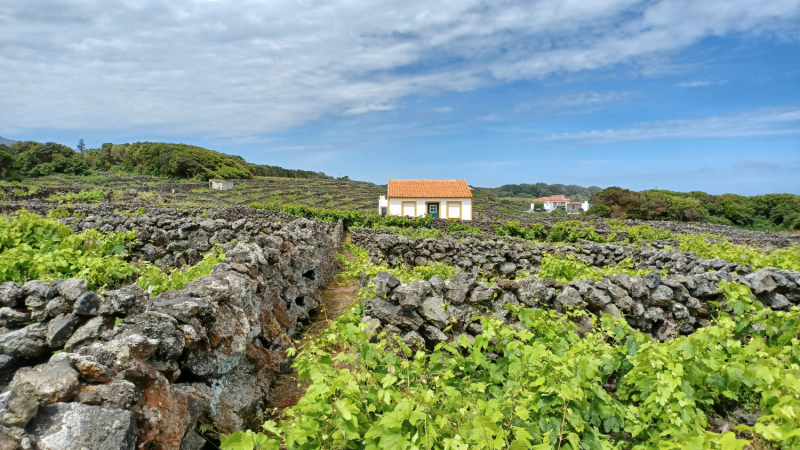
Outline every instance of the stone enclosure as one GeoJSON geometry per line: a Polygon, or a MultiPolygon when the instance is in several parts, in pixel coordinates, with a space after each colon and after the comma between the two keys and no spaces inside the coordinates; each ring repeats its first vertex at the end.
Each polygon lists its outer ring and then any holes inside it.
{"type": "Polygon", "coordinates": [[[30,281],[21,286],[11,282],[0,284],[0,383],[4,386],[0,401],[0,449],[29,448],[54,449],[200,449],[206,441],[193,431],[198,419],[228,433],[247,427],[260,427],[259,416],[270,406],[270,394],[275,377],[290,366],[284,355],[292,337],[310,320],[310,313],[319,303],[319,292],[340,270],[334,254],[341,248],[343,226],[237,208],[206,211],[149,210],[143,215],[119,214],[90,207],[75,217],[60,219],[78,231],[89,228],[123,231],[136,227],[138,239],[130,245],[131,259],[158,259],[164,268],[193,263],[216,242],[226,249],[227,259],[213,267],[212,273],[187,284],[180,291],[170,290],[152,298],[135,284],[100,293],[88,291],[85,279],[30,281]]]}

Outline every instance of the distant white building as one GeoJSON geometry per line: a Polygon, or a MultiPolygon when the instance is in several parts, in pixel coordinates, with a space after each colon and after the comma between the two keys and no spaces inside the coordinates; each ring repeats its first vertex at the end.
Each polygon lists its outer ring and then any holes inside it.
{"type": "Polygon", "coordinates": [[[428,215],[434,218],[438,218],[462,220],[472,220],[473,214],[472,205],[473,195],[465,180],[389,180],[387,196],[380,196],[378,208],[380,214],[401,216],[416,217],[428,215]]]}
{"type": "Polygon", "coordinates": [[[530,211],[535,211],[535,204],[542,204],[544,212],[549,213],[559,208],[563,209],[571,214],[578,214],[583,211],[587,211],[590,205],[588,201],[580,202],[573,202],[562,195],[557,196],[543,197],[534,200],[531,204],[530,211]]]}
{"type": "Polygon", "coordinates": [[[211,179],[207,182],[209,183],[209,188],[213,190],[228,190],[233,189],[233,181],[228,181],[221,179],[211,179]]]}

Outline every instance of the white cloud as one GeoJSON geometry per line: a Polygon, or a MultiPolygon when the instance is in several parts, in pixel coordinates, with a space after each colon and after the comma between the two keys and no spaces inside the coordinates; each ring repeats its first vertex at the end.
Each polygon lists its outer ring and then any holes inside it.
{"type": "Polygon", "coordinates": [[[687,88],[702,87],[718,85],[722,85],[727,83],[727,80],[713,81],[698,80],[696,81],[688,81],[679,83],[675,85],[676,87],[687,88]]]}
{"type": "Polygon", "coordinates": [[[689,119],[649,122],[622,129],[596,130],[573,133],[567,133],[545,136],[544,140],[577,140],[598,143],[605,143],[644,140],[667,139],[722,138],[774,135],[800,135],[800,106],[782,108],[766,108],[733,115],[715,116],[697,119],[689,119]]]}
{"type": "Polygon", "coordinates": [[[8,129],[20,130],[41,128],[137,130],[163,134],[193,133],[213,137],[239,137],[282,130],[331,114],[359,114],[390,109],[408,95],[470,90],[505,82],[607,68],[620,64],[645,65],[708,37],[733,34],[797,36],[800,0],[617,0],[573,1],[553,0],[487,2],[472,0],[432,4],[422,0],[344,0],[300,2],[285,0],[224,0],[200,2],[181,0],[86,0],[79,2],[37,0],[0,2],[0,122],[8,129]]]}

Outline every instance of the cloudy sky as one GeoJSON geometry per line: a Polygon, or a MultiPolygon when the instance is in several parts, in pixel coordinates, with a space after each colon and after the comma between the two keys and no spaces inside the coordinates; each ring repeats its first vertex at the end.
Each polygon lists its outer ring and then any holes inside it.
{"type": "Polygon", "coordinates": [[[0,2],[0,136],[18,140],[56,141],[73,146],[83,137],[89,146],[145,140],[189,143],[245,157],[247,161],[320,171],[383,184],[387,178],[464,178],[477,187],[538,182],[755,194],[774,192],[800,193],[800,0],[582,0],[404,1],[101,0],[13,0],[0,2]]]}

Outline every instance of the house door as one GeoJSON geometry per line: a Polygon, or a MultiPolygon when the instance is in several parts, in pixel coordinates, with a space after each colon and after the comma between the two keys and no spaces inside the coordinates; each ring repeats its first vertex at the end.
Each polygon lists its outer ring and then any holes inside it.
{"type": "Polygon", "coordinates": [[[428,203],[427,208],[428,206],[428,209],[427,214],[431,216],[433,218],[439,218],[439,210],[440,204],[438,203],[428,203]]]}

